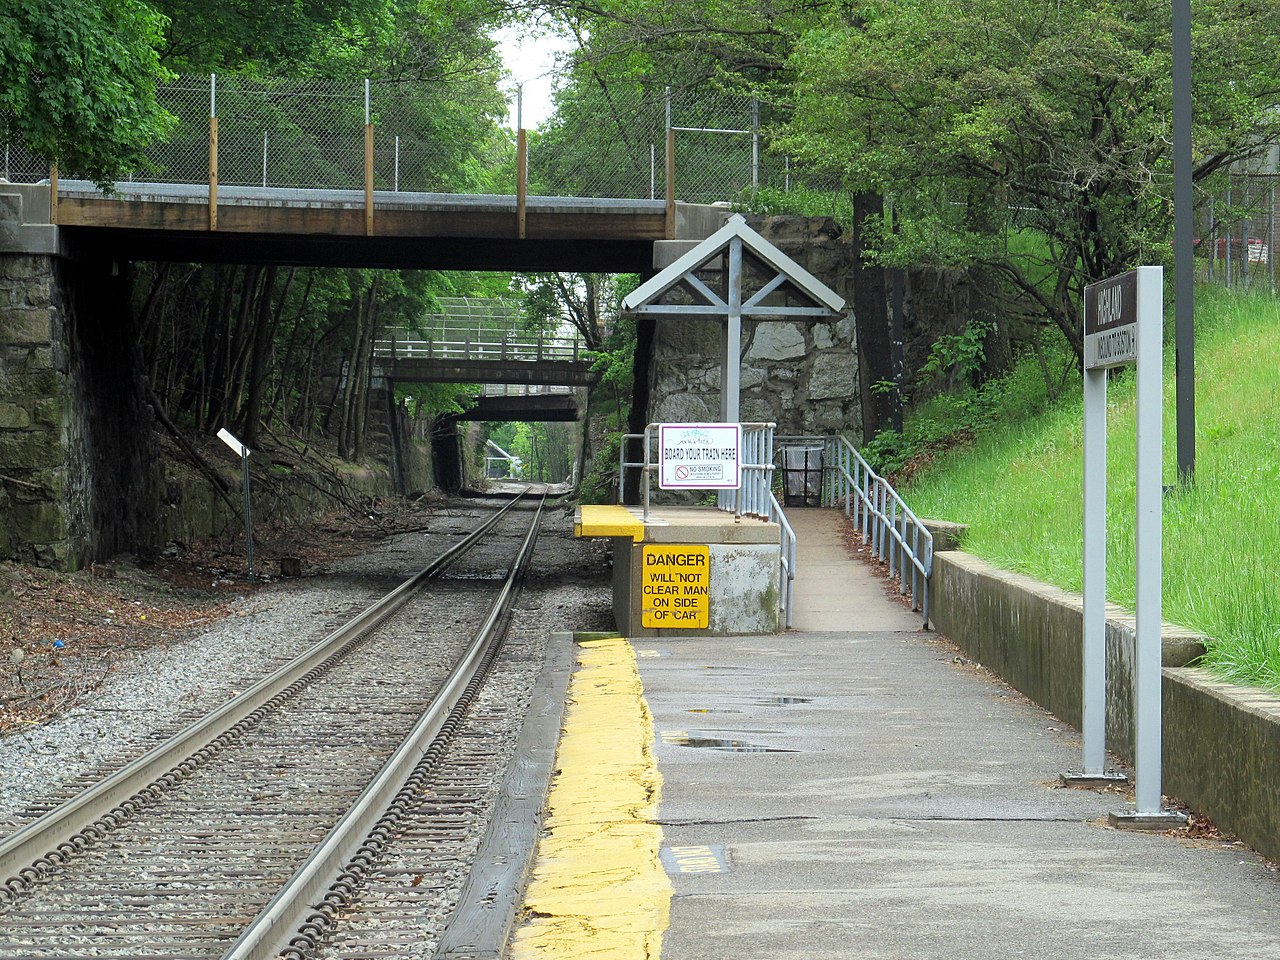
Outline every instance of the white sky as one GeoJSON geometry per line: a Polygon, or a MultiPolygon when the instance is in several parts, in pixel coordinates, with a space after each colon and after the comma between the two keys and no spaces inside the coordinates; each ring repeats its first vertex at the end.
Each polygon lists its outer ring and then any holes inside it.
{"type": "Polygon", "coordinates": [[[525,27],[516,26],[502,29],[494,34],[510,80],[511,109],[509,123],[512,128],[516,127],[515,104],[515,85],[523,83],[523,123],[526,129],[534,129],[552,113],[551,92],[555,69],[555,55],[573,49],[573,43],[567,38],[555,35],[531,36],[525,27]]]}

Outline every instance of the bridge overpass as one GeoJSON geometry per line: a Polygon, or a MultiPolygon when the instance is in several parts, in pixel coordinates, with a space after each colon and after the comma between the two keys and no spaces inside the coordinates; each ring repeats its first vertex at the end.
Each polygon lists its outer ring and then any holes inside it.
{"type": "Polygon", "coordinates": [[[723,222],[727,211],[716,206],[647,200],[449,194],[238,186],[210,190],[209,185],[118,183],[110,196],[83,180],[57,183],[20,184],[0,182],[0,253],[57,255],[116,261],[239,262],[401,269],[629,272],[649,273],[654,267],[654,243],[670,239],[694,242],[712,234],[723,222]]]}

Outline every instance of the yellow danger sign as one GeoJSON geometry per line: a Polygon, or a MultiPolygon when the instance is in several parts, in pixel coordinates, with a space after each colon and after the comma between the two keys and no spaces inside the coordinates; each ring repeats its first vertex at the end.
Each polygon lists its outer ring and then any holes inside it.
{"type": "Polygon", "coordinates": [[[647,545],[642,548],[641,591],[641,625],[646,628],[671,628],[706,629],[709,625],[709,546],[705,545],[647,545]]]}

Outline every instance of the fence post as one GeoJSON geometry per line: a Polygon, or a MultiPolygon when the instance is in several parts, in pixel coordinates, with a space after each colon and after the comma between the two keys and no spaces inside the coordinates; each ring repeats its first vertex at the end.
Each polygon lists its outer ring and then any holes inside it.
{"type": "Polygon", "coordinates": [[[374,178],[374,133],[371,118],[371,102],[370,80],[365,78],[365,111],[364,154],[365,232],[366,236],[372,236],[374,232],[374,209],[373,200],[374,178]]]}
{"type": "Polygon", "coordinates": [[[1215,201],[1211,198],[1208,205],[1208,215],[1209,219],[1208,234],[1210,245],[1208,257],[1207,272],[1208,279],[1211,284],[1215,279],[1215,269],[1217,257],[1217,244],[1215,214],[1215,201]]]}
{"type": "Polygon", "coordinates": [[[759,185],[759,99],[754,97],[752,103],[753,108],[752,131],[752,187],[758,189],[759,185]]]}
{"type": "Polygon", "coordinates": [[[265,189],[268,179],[267,173],[268,163],[268,148],[269,136],[268,131],[264,128],[263,137],[262,164],[262,185],[265,189]]]}
{"type": "Polygon", "coordinates": [[[214,233],[218,228],[217,198],[218,194],[218,119],[216,109],[216,74],[210,73],[210,82],[209,147],[209,171],[208,214],[209,230],[214,233]]]}
{"type": "Polygon", "coordinates": [[[526,238],[527,185],[527,137],[522,118],[522,84],[517,89],[517,166],[516,177],[517,223],[517,239],[522,240],[526,238]]]}
{"type": "Polygon", "coordinates": [[[393,192],[398,192],[399,186],[400,147],[400,137],[397,135],[394,142],[395,153],[394,158],[393,187],[393,192]]]}
{"type": "Polygon", "coordinates": [[[665,208],[665,238],[669,240],[676,238],[675,162],[675,132],[672,126],[672,107],[670,86],[666,90],[665,110],[666,114],[665,173],[666,185],[665,208]]]}
{"type": "Polygon", "coordinates": [[[1275,178],[1273,177],[1267,181],[1267,273],[1271,275],[1271,296],[1274,297],[1276,292],[1276,242],[1280,237],[1280,228],[1277,228],[1276,219],[1276,185],[1275,178]]]}
{"type": "Polygon", "coordinates": [[[54,225],[58,225],[58,205],[59,183],[58,167],[56,161],[50,165],[50,223],[54,225]]]}
{"type": "MultiPolygon", "coordinates": [[[[1232,269],[1232,240],[1230,227],[1228,226],[1225,232],[1226,238],[1224,264],[1226,275],[1226,286],[1230,287],[1234,285],[1234,281],[1232,269]]],[[[1226,198],[1229,213],[1231,209],[1232,199],[1232,189],[1231,174],[1228,173],[1228,180],[1226,198]]]]}

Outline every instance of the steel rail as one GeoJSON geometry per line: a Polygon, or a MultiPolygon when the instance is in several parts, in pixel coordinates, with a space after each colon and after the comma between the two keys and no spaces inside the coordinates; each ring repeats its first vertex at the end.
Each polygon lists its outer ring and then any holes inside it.
{"type": "Polygon", "coordinates": [[[524,496],[524,491],[475,530],[436,558],[433,562],[304,653],[182,731],[0,842],[0,893],[15,897],[46,871],[64,863],[141,810],[199,766],[196,756],[205,751],[205,760],[219,749],[217,742],[292,687],[322,669],[390,617],[433,578],[475,544],[524,496]]]}
{"type": "MultiPolygon", "coordinates": [[[[482,681],[502,636],[496,627],[507,617],[533,550],[547,496],[544,492],[528,532],[506,580],[484,622],[438,694],[384,766],[321,843],[223,955],[223,960],[270,960],[287,951],[292,955],[304,956],[307,951],[294,941],[312,945],[323,935],[338,907],[349,899],[372,858],[367,854],[353,863],[353,858],[386,814],[387,809],[419,764],[430,754],[433,743],[459,709],[459,702],[482,681]],[[346,882],[338,875],[346,865],[346,882]],[[332,905],[329,910],[322,909],[327,899],[332,905]]],[[[381,848],[389,831],[380,831],[375,846],[381,848]]],[[[461,708],[470,705],[468,696],[461,708]]]]}

